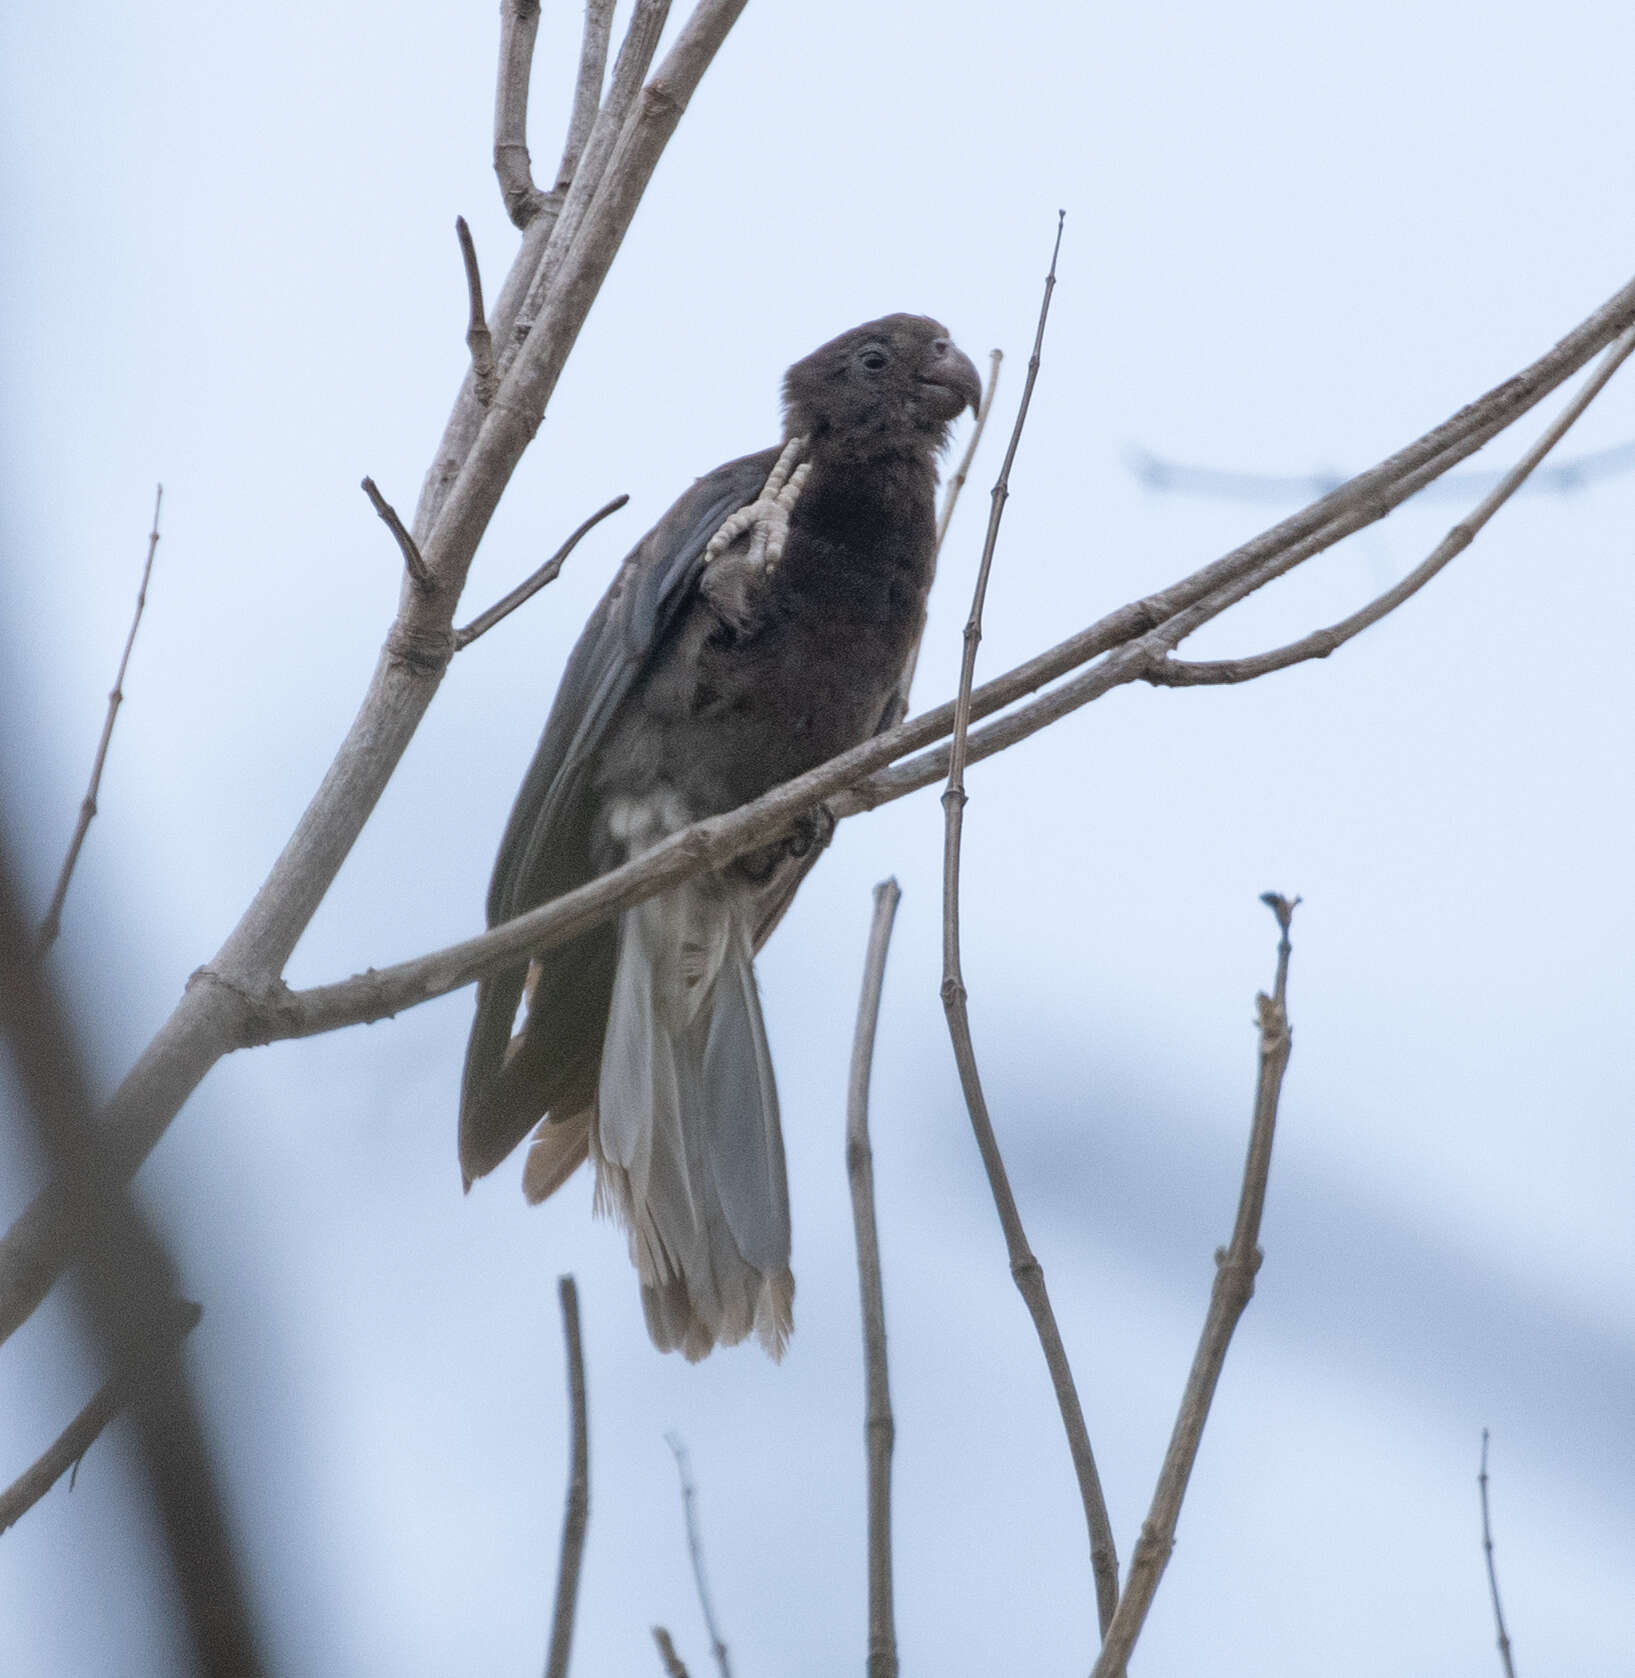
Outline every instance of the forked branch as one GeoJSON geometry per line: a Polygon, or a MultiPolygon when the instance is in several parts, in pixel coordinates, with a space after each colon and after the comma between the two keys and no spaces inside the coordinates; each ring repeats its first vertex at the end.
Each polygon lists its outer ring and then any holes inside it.
{"type": "Polygon", "coordinates": [[[1259,1068],[1253,1116],[1234,1228],[1228,1247],[1216,1251],[1216,1273],[1209,1308],[1147,1517],[1134,1550],[1121,1598],[1091,1678],[1116,1678],[1122,1672],[1139,1635],[1171,1553],[1179,1513],[1232,1334],[1251,1296],[1262,1256],[1258,1246],[1280,1093],[1292,1046],[1286,1003],[1292,913],[1300,900],[1266,892],[1261,899],[1274,911],[1280,929],[1274,990],[1256,997],[1259,1038],[1259,1068]]]}

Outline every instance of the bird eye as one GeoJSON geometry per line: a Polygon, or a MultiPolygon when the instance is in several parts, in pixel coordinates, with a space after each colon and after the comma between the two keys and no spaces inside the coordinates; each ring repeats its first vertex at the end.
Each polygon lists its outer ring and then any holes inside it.
{"type": "Polygon", "coordinates": [[[868,371],[876,373],[882,371],[887,365],[889,359],[883,350],[871,347],[862,352],[859,358],[860,365],[868,371]]]}

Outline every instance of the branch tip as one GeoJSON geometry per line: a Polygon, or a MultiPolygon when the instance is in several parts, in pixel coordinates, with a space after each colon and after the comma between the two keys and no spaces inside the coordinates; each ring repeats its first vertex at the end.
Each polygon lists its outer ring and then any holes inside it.
{"type": "Polygon", "coordinates": [[[372,504],[377,514],[390,530],[399,547],[407,571],[416,589],[423,595],[435,593],[436,583],[414,538],[390,503],[385,499],[372,477],[364,476],[360,486],[372,504]]]}

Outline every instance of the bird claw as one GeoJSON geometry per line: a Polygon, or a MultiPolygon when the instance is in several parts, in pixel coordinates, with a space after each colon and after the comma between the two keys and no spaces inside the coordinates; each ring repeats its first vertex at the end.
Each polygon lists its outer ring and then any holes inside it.
{"type": "Polygon", "coordinates": [[[779,563],[788,538],[791,515],[810,473],[810,462],[799,461],[806,446],[806,438],[796,437],[787,442],[756,500],[729,515],[707,545],[703,558],[706,569],[747,533],[750,540],[744,567],[752,577],[768,577],[779,563]]]}
{"type": "Polygon", "coordinates": [[[827,847],[836,828],[836,818],[826,805],[821,805],[797,818],[785,843],[789,857],[798,859],[827,847]]]}

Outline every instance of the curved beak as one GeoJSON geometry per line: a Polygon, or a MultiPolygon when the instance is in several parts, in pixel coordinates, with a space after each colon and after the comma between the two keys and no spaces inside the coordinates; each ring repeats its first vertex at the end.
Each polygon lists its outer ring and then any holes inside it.
{"type": "Polygon", "coordinates": [[[932,356],[919,376],[919,382],[936,386],[948,392],[954,400],[947,416],[952,419],[968,405],[974,413],[979,410],[982,394],[982,383],[976,368],[969,358],[949,340],[940,340],[933,347],[932,356]]]}

